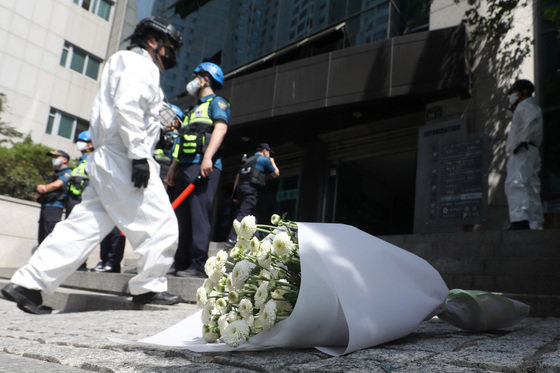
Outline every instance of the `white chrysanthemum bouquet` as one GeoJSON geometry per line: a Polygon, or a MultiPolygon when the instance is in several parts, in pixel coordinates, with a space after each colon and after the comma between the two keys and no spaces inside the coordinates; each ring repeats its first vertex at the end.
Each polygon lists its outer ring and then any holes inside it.
{"type": "Polygon", "coordinates": [[[278,322],[285,319],[291,314],[299,293],[301,278],[300,259],[298,249],[297,225],[293,222],[287,221],[275,214],[271,218],[272,225],[256,224],[254,216],[247,216],[240,222],[235,220],[233,224],[238,237],[236,244],[229,254],[222,250],[208,259],[205,265],[205,271],[208,277],[197,291],[197,303],[202,309],[201,318],[203,326],[202,334],[205,341],[211,343],[221,341],[232,347],[237,347],[258,333],[269,330],[278,322]],[[257,231],[265,233],[266,237],[261,240],[254,236],[257,231]]]}

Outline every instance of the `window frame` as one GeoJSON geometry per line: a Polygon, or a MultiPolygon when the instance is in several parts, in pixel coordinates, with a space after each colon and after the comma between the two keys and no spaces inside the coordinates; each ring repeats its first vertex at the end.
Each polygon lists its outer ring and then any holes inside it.
{"type": "Polygon", "coordinates": [[[74,142],[81,131],[89,129],[90,125],[89,121],[82,119],[78,117],[57,109],[51,106],[48,117],[45,133],[49,135],[63,138],[74,142]],[[62,121],[66,121],[71,120],[71,128],[69,132],[69,137],[64,135],[60,133],[63,128],[61,128],[61,122],[64,126],[65,123],[62,121]]]}
{"type": "Polygon", "coordinates": [[[83,49],[78,47],[67,41],[65,41],[61,55],[60,64],[62,66],[94,80],[98,80],[103,60],[89,53],[83,49]],[[76,64],[78,56],[84,58],[79,71],[76,64]],[[95,68],[96,72],[96,76],[94,78],[90,73],[93,64],[98,64],[95,68]]]}

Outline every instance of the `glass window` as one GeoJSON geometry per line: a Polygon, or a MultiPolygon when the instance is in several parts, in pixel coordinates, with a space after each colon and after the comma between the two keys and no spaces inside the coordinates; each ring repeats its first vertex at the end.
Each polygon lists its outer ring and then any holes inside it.
{"type": "Polygon", "coordinates": [[[93,79],[97,80],[99,70],[101,62],[94,58],[90,57],[89,56],[86,70],[85,75],[93,79]]]}
{"type": "Polygon", "coordinates": [[[76,128],[76,129],[74,133],[73,140],[75,142],[77,138],[80,133],[89,129],[89,123],[86,121],[79,119],[77,119],[76,128]]]}
{"type": "Polygon", "coordinates": [[[70,64],[70,68],[75,71],[82,73],[84,70],[85,61],[86,57],[85,53],[79,51],[74,48],[73,50],[72,59],[70,64]]]}
{"type": "Polygon", "coordinates": [[[46,132],[47,134],[51,134],[54,125],[55,117],[55,113],[54,109],[51,109],[49,115],[47,123],[46,132]]]}
{"type": "Polygon", "coordinates": [[[89,11],[90,7],[90,5],[91,1],[89,0],[82,0],[82,8],[89,11]]]}
{"type": "Polygon", "coordinates": [[[72,139],[74,124],[74,118],[71,117],[64,114],[60,114],[60,119],[58,131],[58,136],[64,137],[68,139],[72,139]]]}
{"type": "Polygon", "coordinates": [[[68,43],[65,43],[62,53],[60,63],[61,66],[66,66],[68,56],[69,52],[69,47],[68,43]]]}
{"type": "Polygon", "coordinates": [[[111,8],[111,4],[106,0],[101,0],[98,10],[97,15],[102,18],[108,21],[109,19],[111,8]]]}

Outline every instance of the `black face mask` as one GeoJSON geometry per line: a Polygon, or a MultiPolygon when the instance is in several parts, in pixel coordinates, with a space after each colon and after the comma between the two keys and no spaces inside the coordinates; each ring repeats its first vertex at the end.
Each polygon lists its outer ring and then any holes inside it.
{"type": "Polygon", "coordinates": [[[164,69],[167,70],[175,66],[176,64],[176,57],[175,52],[173,48],[168,46],[163,46],[165,52],[164,56],[160,56],[163,66],[164,69]]]}

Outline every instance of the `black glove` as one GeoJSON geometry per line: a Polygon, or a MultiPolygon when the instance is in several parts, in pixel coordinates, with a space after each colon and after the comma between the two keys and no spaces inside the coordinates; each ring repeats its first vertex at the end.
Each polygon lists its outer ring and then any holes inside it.
{"type": "Polygon", "coordinates": [[[136,159],[132,161],[132,176],[131,180],[134,184],[135,187],[139,188],[143,188],[147,187],[150,174],[149,167],[147,159],[136,159]]]}

